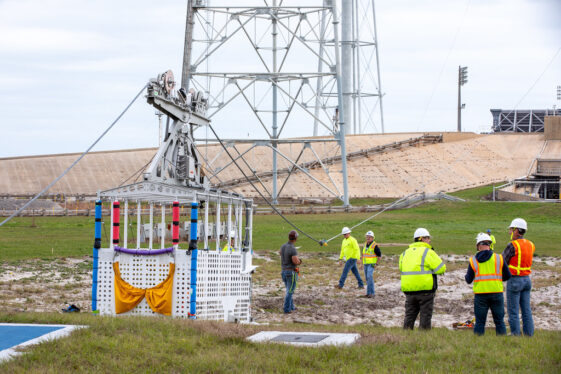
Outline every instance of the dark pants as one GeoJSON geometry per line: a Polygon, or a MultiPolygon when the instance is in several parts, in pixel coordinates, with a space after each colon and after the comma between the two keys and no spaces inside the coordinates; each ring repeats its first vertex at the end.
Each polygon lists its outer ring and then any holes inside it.
{"type": "Polygon", "coordinates": [[[281,275],[286,288],[285,299],[284,298],[283,311],[285,313],[289,313],[295,310],[293,299],[293,294],[295,290],[297,283],[298,277],[298,273],[294,271],[290,270],[282,270],[281,275]]]}
{"type": "Polygon", "coordinates": [[[435,293],[432,292],[413,294],[406,294],[405,315],[403,329],[413,329],[417,316],[420,311],[420,323],[419,327],[422,329],[431,329],[431,323],[434,301],[435,293]]]}
{"type": "Polygon", "coordinates": [[[474,333],[478,335],[483,335],[485,332],[485,326],[489,308],[490,308],[495,325],[496,335],[506,335],[506,326],[504,320],[504,297],[502,292],[500,293],[475,294],[474,303],[474,312],[476,320],[474,329],[474,333]]]}

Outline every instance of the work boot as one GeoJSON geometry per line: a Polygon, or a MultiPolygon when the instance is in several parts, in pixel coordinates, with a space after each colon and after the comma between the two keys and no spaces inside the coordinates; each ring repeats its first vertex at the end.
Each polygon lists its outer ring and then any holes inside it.
{"type": "Polygon", "coordinates": [[[361,298],[368,298],[371,296],[369,295],[361,295],[357,297],[361,298]]]}
{"type": "Polygon", "coordinates": [[[359,284],[358,289],[364,289],[365,288],[364,285],[360,285],[359,284]]]}
{"type": "Polygon", "coordinates": [[[334,287],[335,289],[339,289],[340,290],[344,288],[338,285],[335,285],[334,287]]]}

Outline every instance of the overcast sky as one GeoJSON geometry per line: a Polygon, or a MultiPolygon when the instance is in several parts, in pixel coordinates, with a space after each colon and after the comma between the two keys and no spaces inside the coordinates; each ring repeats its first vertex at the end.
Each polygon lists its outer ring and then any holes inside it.
{"type": "MultiPolygon", "coordinates": [[[[180,76],[187,0],[165,1],[0,0],[0,157],[75,152],[82,152],[96,139],[151,77],[170,68],[180,76]]],[[[425,131],[452,131],[456,130],[457,73],[458,65],[469,66],[469,81],[463,88],[463,101],[467,104],[463,114],[463,129],[476,132],[489,130],[492,119],[489,108],[543,109],[561,105],[556,99],[556,87],[561,84],[561,0],[377,0],[376,7],[386,132],[425,131]]],[[[152,147],[158,143],[158,124],[153,110],[143,99],[137,101],[126,115],[94,150],[152,147]]],[[[235,136],[236,129],[222,128],[223,137],[235,136]]]]}

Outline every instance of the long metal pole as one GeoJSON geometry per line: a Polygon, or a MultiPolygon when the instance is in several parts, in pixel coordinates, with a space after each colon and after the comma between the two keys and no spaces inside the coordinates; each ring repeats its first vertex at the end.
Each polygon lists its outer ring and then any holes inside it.
{"type": "MultiPolygon", "coordinates": [[[[272,144],[273,148],[277,149],[277,143],[276,141],[278,137],[277,130],[277,85],[273,81],[272,92],[273,100],[272,107],[273,105],[272,116],[272,144]]],[[[277,73],[277,25],[276,12],[274,9],[275,15],[272,19],[272,49],[273,69],[273,73],[277,73]]],[[[272,170],[273,174],[272,179],[272,196],[273,204],[278,204],[277,193],[277,155],[274,149],[273,151],[272,170]]],[[[276,8],[276,0],[273,0],[273,8],[276,8]]]]}
{"type": "Polygon", "coordinates": [[[354,66],[357,85],[355,93],[357,104],[357,109],[354,115],[355,116],[354,120],[358,125],[358,133],[363,133],[361,112],[362,102],[361,83],[362,79],[361,75],[360,54],[360,42],[361,42],[359,18],[359,4],[358,0],[355,0],[355,10],[354,14],[355,22],[355,44],[354,48],[355,50],[356,60],[354,66]]]}
{"type": "Polygon", "coordinates": [[[181,87],[188,91],[189,87],[190,73],[191,66],[190,65],[191,60],[192,46],[193,28],[194,24],[193,19],[193,11],[192,0],[188,0],[187,5],[186,27],[185,32],[183,63],[182,74],[181,87]]]}
{"type": "Polygon", "coordinates": [[[344,116],[346,108],[343,104],[343,98],[341,78],[341,64],[339,48],[339,38],[338,25],[339,23],[337,15],[336,1],[333,1],[332,6],[334,33],[335,42],[336,72],[336,77],[338,93],[339,111],[340,116],[338,140],[341,148],[342,164],[343,194],[343,202],[344,206],[349,206],[348,186],[346,153],[345,134],[345,116],[344,116]]]}
{"type": "Polygon", "coordinates": [[[353,71],[352,59],[352,0],[342,0],[341,25],[341,70],[343,102],[340,108],[340,116],[343,122],[348,126],[349,133],[352,133],[351,109],[352,83],[352,69],[353,71]]]}
{"type": "Polygon", "coordinates": [[[461,133],[461,66],[459,66],[458,73],[458,95],[457,114],[457,131],[461,133]]]}
{"type": "Polygon", "coordinates": [[[358,17],[355,17],[355,12],[358,4],[356,0],[350,0],[352,13],[351,20],[351,26],[352,43],[351,47],[352,57],[352,95],[351,95],[353,111],[353,115],[352,117],[353,123],[352,125],[354,134],[360,133],[361,130],[357,131],[357,60],[358,58],[356,44],[358,39],[356,31],[356,26],[358,23],[358,17]]]}
{"type": "Polygon", "coordinates": [[[377,74],[378,82],[378,94],[380,106],[381,130],[383,135],[385,132],[384,121],[382,99],[383,96],[382,91],[380,68],[379,51],[378,53],[379,46],[377,36],[376,18],[375,9],[375,0],[372,0],[373,21],[374,31],[374,38],[376,57],[377,74]]]}

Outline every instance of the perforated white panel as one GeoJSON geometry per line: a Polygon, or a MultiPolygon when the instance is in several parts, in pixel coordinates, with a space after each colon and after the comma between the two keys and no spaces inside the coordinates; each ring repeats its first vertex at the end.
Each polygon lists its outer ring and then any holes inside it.
{"type": "MultiPolygon", "coordinates": [[[[229,321],[237,320],[249,321],[251,317],[250,309],[251,295],[251,275],[241,273],[243,264],[243,254],[239,253],[216,252],[210,251],[198,251],[197,274],[196,318],[229,321]]],[[[118,261],[122,278],[128,283],[139,288],[150,288],[165,280],[168,275],[171,256],[167,254],[151,256],[133,255],[119,253],[114,257],[113,249],[99,249],[98,291],[98,308],[101,314],[115,315],[113,262],[118,261]]],[[[190,282],[191,256],[184,250],[177,250],[175,254],[175,269],[173,291],[172,315],[178,317],[188,317],[190,302],[190,282]]],[[[124,314],[141,315],[151,315],[155,314],[144,299],[137,307],[124,314]]]]}

